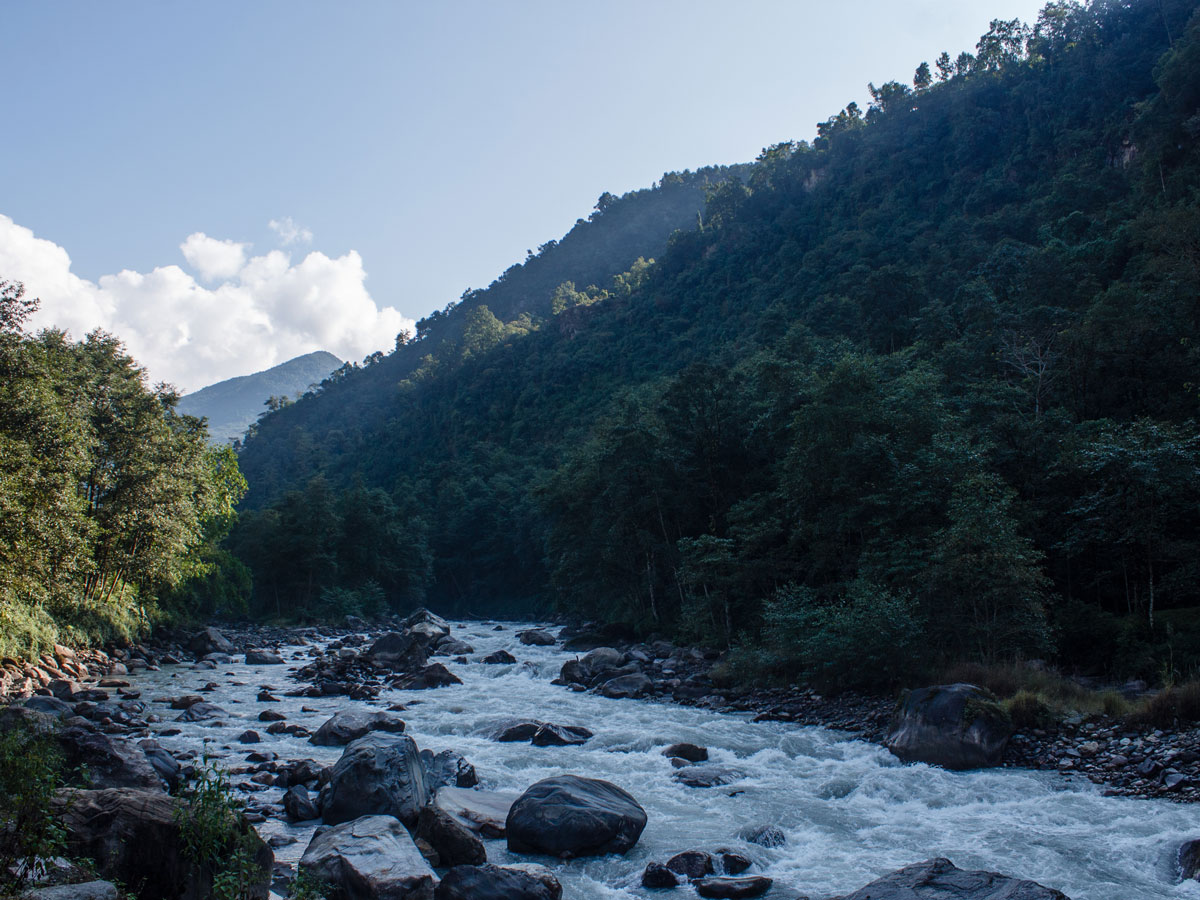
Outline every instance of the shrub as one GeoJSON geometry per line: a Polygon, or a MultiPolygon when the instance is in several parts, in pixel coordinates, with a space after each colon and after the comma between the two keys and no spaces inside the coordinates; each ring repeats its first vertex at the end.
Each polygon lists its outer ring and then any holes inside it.
{"type": "Polygon", "coordinates": [[[16,895],[21,882],[38,873],[39,861],[59,854],[65,846],[65,832],[52,813],[51,804],[56,790],[61,786],[63,762],[61,754],[52,736],[15,721],[0,737],[0,896],[16,895]]]}
{"type": "Polygon", "coordinates": [[[256,860],[254,832],[244,827],[240,816],[242,803],[233,795],[226,772],[206,760],[180,794],[182,801],[176,813],[185,855],[193,864],[201,881],[212,877],[212,900],[251,900],[254,886],[261,880],[261,871],[256,860]]]}

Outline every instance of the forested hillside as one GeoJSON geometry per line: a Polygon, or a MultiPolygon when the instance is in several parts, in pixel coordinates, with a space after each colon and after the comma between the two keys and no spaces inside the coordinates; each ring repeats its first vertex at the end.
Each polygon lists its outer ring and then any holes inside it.
{"type": "MultiPolygon", "coordinates": [[[[581,227],[561,268],[551,265],[576,232],[421,327],[390,356],[343,370],[314,394],[265,418],[240,455],[254,497],[229,545],[254,569],[257,611],[326,614],[427,601],[448,610],[514,614],[543,607],[742,649],[742,658],[787,676],[886,682],[949,660],[1041,657],[1108,674],[1177,678],[1200,664],[1200,440],[1196,429],[1200,283],[1200,21],[1194,0],[1051,2],[1033,26],[996,20],[972,52],[921,62],[910,82],[872,86],[870,108],[848,107],[819,125],[816,140],[770,146],[751,169],[713,189],[697,228],[676,233],[663,253],[627,246],[620,276],[593,266],[588,251],[616,260],[581,227]],[[509,287],[537,273],[536,290],[509,287]]],[[[605,223],[629,197],[598,210],[590,226],[605,223]]],[[[666,178],[641,203],[676,186],[666,178]]]]}

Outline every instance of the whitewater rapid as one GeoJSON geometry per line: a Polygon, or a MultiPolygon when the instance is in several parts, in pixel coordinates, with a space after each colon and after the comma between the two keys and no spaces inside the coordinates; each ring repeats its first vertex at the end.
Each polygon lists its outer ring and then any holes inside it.
{"type": "MultiPolygon", "coordinates": [[[[221,665],[215,670],[171,666],[129,677],[160,722],[153,727],[161,744],[172,751],[195,750],[237,768],[252,751],[273,751],[282,760],[312,758],[323,764],[335,763],[343,748],[314,746],[304,738],[268,735],[257,714],[269,707],[313,731],[337,710],[406,704],[407,731],[421,749],[459,751],[475,766],[483,789],[519,792],[537,780],[562,773],[607,779],[630,792],[648,812],[648,824],[639,842],[627,855],[564,861],[510,854],[502,840],[485,841],[490,863],[537,861],[550,867],[563,884],[566,900],[662,897],[639,886],[642,869],[686,849],[735,848],[756,862],[752,872],[776,879],[768,898],[824,897],[853,891],[887,872],[931,857],[946,856],[961,868],[990,870],[1043,883],[1076,900],[1200,899],[1200,882],[1178,883],[1174,856],[1179,843],[1200,836],[1200,809],[1161,801],[1103,797],[1100,787],[1070,776],[1010,769],[963,773],[899,763],[888,751],[837,732],[654,702],[607,699],[550,685],[564,661],[575,656],[558,647],[522,646],[512,625],[454,623],[453,636],[475,647],[466,665],[438,657],[464,684],[425,691],[384,690],[376,701],[352,701],[345,697],[293,698],[282,695],[297,686],[286,670],[309,662],[309,646],[280,647],[288,666],[221,665]],[[700,790],[676,783],[662,748],[682,740],[708,747],[712,764],[738,769],[745,776],[731,785],[700,790]],[[493,742],[485,736],[496,723],[516,717],[587,727],[596,735],[580,748],[493,742]],[[228,711],[220,722],[178,723],[167,699],[194,692],[211,681],[219,686],[204,698],[228,711]],[[787,845],[769,850],[737,839],[739,828],[759,824],[777,824],[787,835],[787,845]],[[480,665],[481,655],[506,648],[519,662],[511,665],[480,665]],[[261,734],[262,744],[241,745],[236,737],[249,728],[261,734]],[[282,699],[280,703],[258,703],[255,696],[264,685],[282,699]]],[[[275,851],[277,860],[296,862],[319,822],[292,825],[273,818],[257,826],[261,836],[292,835],[298,840],[275,851]]],[[[254,804],[279,803],[283,791],[272,788],[245,796],[254,804]]],[[[683,886],[670,896],[696,896],[683,886]]]]}

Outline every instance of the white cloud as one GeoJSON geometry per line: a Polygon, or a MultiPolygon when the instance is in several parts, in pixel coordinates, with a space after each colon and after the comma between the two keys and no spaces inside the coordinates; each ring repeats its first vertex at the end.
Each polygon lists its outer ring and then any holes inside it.
{"type": "Polygon", "coordinates": [[[208,281],[229,279],[235,276],[245,263],[248,244],[212,238],[201,232],[194,232],[179,246],[187,262],[198,271],[202,279],[208,281]]]}
{"type": "Polygon", "coordinates": [[[276,232],[283,246],[288,246],[298,243],[311,243],[313,239],[313,234],[310,230],[299,225],[288,215],[277,220],[273,218],[268,224],[270,228],[276,232]]]}
{"type": "Polygon", "coordinates": [[[147,273],[124,270],[92,282],[73,275],[67,251],[0,214],[0,279],[24,281],[28,294],[43,301],[32,327],[62,327],[77,339],[96,327],[122,338],[132,356],[148,368],[151,381],[167,381],[188,392],[223,379],[264,369],[301,354],[323,349],[351,361],[392,346],[396,333],[415,324],[392,307],[380,307],[367,292],[362,258],[355,250],[335,259],[313,250],[297,263],[281,250],[247,258],[244,245],[195,233],[180,245],[186,260],[209,284],[202,284],[177,265],[160,266],[147,273]]]}

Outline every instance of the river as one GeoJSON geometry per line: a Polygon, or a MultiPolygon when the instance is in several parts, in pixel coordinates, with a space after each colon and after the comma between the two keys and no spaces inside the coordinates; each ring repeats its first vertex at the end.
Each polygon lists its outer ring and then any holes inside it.
{"type": "MultiPolygon", "coordinates": [[[[161,719],[159,741],[171,751],[204,750],[232,768],[253,750],[271,750],[283,760],[309,758],[331,765],[342,748],[313,746],[301,737],[267,735],[257,715],[268,706],[255,700],[262,685],[273,689],[282,702],[270,706],[313,731],[337,710],[404,703],[407,732],[422,749],[459,751],[475,765],[483,789],[519,791],[541,778],[567,773],[607,779],[629,791],[647,809],[648,826],[629,854],[567,862],[541,858],[561,880],[567,900],[665,896],[639,887],[646,862],[661,861],[684,849],[736,848],[757,863],[751,872],[776,879],[768,898],[824,897],[852,891],[896,868],[936,856],[949,857],[958,867],[996,871],[1058,888],[1074,900],[1151,900],[1155,898],[1200,898],[1200,882],[1176,883],[1173,854],[1182,841],[1200,836],[1200,810],[1167,802],[1104,797],[1095,784],[1068,776],[1009,769],[956,774],[924,765],[901,765],[887,750],[827,729],[749,721],[749,717],[636,700],[611,700],[550,685],[564,661],[574,656],[560,648],[521,646],[511,625],[495,632],[493,623],[455,623],[453,635],[475,647],[467,665],[440,658],[465,683],[427,691],[385,691],[370,704],[341,697],[288,698],[281,693],[297,686],[283,666],[220,665],[216,670],[171,666],[129,677],[161,719]],[[707,746],[712,763],[739,769],[746,776],[731,785],[703,790],[676,784],[662,747],[681,740],[707,746]],[[485,736],[492,726],[514,716],[588,727],[596,736],[579,748],[493,742],[485,736]],[[164,699],[194,692],[210,681],[220,686],[204,698],[228,710],[221,722],[179,723],[164,699]],[[768,850],[736,839],[740,827],[766,823],[779,825],[789,838],[785,846],[768,850]],[[504,648],[520,661],[514,665],[483,665],[473,660],[504,648]],[[260,732],[264,743],[246,747],[235,740],[247,728],[260,732]]],[[[277,859],[296,862],[318,822],[295,826],[270,818],[257,828],[264,837],[288,833],[298,841],[275,851],[277,859]]],[[[485,841],[491,863],[532,861],[509,853],[503,841],[485,841]]],[[[309,646],[280,648],[290,667],[308,662],[309,646]]],[[[282,792],[274,788],[252,796],[255,802],[279,802],[282,792]]],[[[695,896],[684,887],[671,896],[695,896]]]]}

